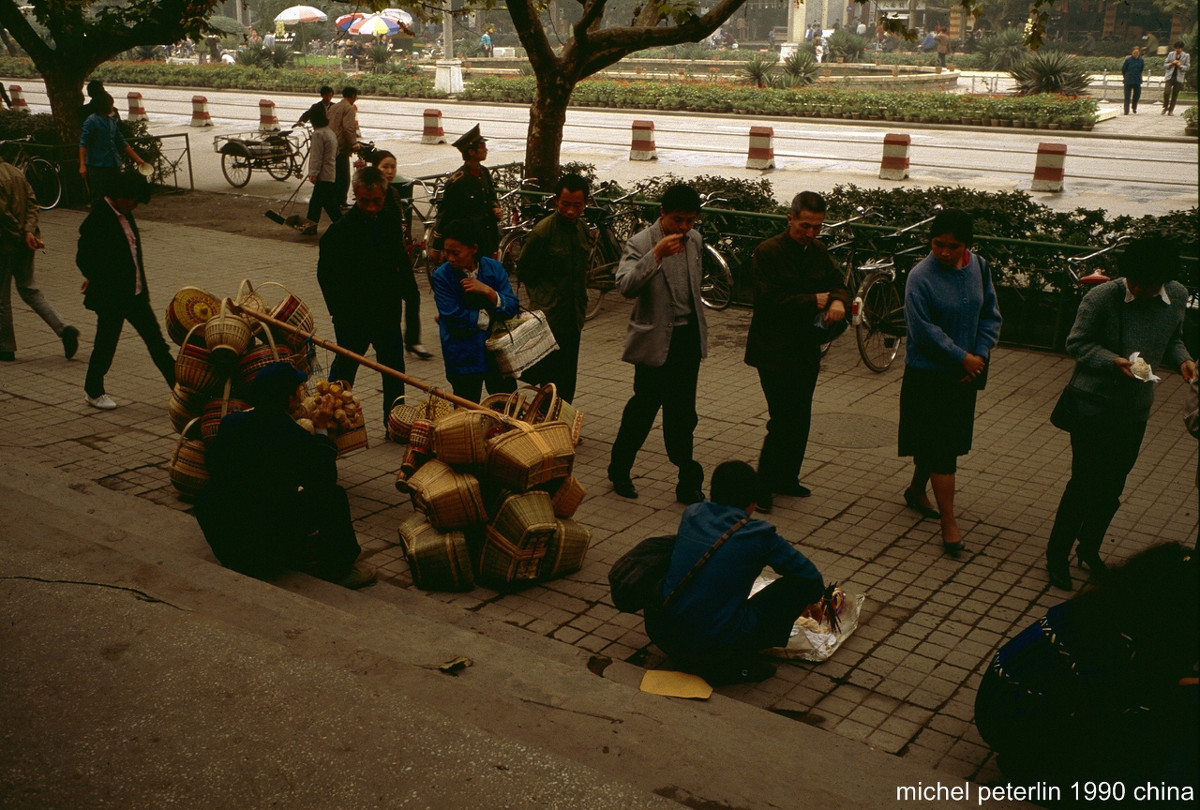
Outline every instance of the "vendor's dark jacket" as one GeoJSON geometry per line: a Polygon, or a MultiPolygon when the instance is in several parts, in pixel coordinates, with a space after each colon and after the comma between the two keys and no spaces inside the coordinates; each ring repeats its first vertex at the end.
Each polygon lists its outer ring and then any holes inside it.
{"type": "Polygon", "coordinates": [[[91,211],[80,226],[80,237],[77,248],[76,263],[88,283],[84,301],[85,308],[96,311],[126,308],[136,297],[148,298],[141,242],[137,225],[132,215],[125,216],[136,237],[137,265],[135,265],[126,234],[119,221],[116,213],[105,199],[92,206],[91,211]],[[141,275],[141,296],[135,296],[137,275],[141,275]]]}
{"type": "Polygon", "coordinates": [[[415,282],[403,239],[403,231],[399,214],[386,208],[373,220],[356,206],[330,226],[321,238],[317,277],[329,311],[335,323],[351,324],[371,330],[400,325],[403,299],[415,282]]]}
{"type": "Polygon", "coordinates": [[[452,221],[463,220],[471,222],[479,231],[480,243],[480,255],[487,256],[494,253],[499,243],[499,223],[494,214],[494,209],[498,203],[494,182],[490,172],[486,167],[480,166],[476,175],[465,165],[450,175],[446,183],[443,197],[439,206],[438,233],[442,232],[446,224],[452,221]]]}
{"type": "Polygon", "coordinates": [[[577,337],[585,324],[587,301],[586,277],[590,244],[587,224],[581,219],[572,222],[556,213],[538,222],[525,241],[518,267],[518,277],[528,291],[531,309],[544,311],[554,335],[561,343],[566,335],[573,333],[577,337]]]}
{"type": "Polygon", "coordinates": [[[804,248],[785,232],[763,241],[754,252],[752,273],[754,308],[746,346],[745,363],[758,368],[818,364],[820,360],[820,340],[813,326],[818,314],[816,293],[830,292],[829,306],[835,300],[843,301],[849,318],[851,293],[845,285],[843,276],[824,245],[817,241],[804,248]]]}

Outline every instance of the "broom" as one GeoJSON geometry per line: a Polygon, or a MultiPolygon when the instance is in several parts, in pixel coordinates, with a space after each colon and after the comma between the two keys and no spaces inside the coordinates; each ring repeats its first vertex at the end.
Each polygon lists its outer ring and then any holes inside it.
{"type": "Polygon", "coordinates": [[[294,219],[299,220],[298,214],[291,217],[285,218],[282,212],[287,210],[300,190],[303,186],[307,178],[302,178],[300,183],[279,211],[271,210],[267,210],[264,214],[267,218],[279,224],[287,224],[293,227],[297,226],[288,220],[294,219]]]}

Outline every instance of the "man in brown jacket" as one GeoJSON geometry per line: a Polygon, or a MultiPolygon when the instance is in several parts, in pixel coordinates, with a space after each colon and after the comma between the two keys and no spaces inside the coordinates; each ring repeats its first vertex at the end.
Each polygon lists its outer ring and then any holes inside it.
{"type": "Polygon", "coordinates": [[[347,85],[342,91],[343,99],[330,107],[328,113],[329,128],[338,140],[338,153],[335,169],[335,199],[341,207],[347,206],[347,196],[350,185],[350,156],[359,146],[356,102],[358,95],[357,89],[347,85]]]}

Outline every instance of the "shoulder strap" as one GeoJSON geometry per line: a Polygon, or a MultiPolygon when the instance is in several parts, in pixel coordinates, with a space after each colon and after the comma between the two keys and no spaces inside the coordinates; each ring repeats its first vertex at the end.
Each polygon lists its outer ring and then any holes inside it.
{"type": "Polygon", "coordinates": [[[663,606],[665,607],[671,604],[676,596],[694,577],[726,540],[743,527],[751,518],[747,515],[732,526],[711,546],[677,585],[663,598],[663,606]]]}

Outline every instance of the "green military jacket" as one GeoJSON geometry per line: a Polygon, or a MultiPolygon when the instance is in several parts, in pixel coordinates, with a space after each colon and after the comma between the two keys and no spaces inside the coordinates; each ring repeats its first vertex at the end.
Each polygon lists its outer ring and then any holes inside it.
{"type": "Polygon", "coordinates": [[[582,218],[572,223],[556,213],[539,222],[526,238],[518,264],[518,279],[528,290],[531,309],[543,311],[547,316],[552,331],[556,336],[579,333],[584,325],[587,302],[586,280],[591,242],[588,228],[582,218]]]}

